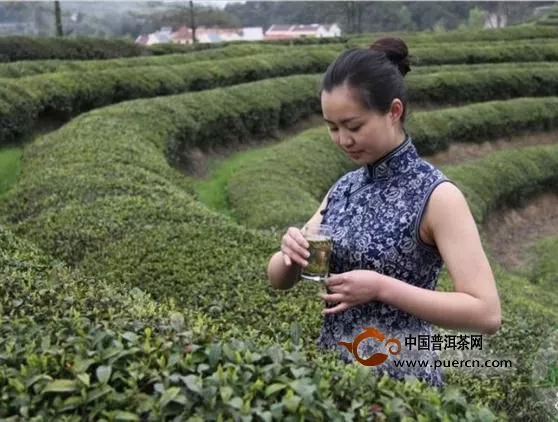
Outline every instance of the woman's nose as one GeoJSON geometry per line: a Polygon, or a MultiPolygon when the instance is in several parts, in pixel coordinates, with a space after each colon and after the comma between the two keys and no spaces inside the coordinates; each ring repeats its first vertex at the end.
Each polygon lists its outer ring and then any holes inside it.
{"type": "Polygon", "coordinates": [[[353,144],[354,142],[351,137],[347,134],[344,134],[342,131],[339,136],[339,141],[342,146],[349,146],[353,144]]]}

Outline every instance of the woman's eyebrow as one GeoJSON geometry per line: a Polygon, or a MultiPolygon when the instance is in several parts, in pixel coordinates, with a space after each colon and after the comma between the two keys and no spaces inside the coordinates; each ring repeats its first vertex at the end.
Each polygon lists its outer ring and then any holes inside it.
{"type": "MultiPolygon", "coordinates": [[[[340,124],[341,123],[343,124],[356,119],[359,117],[357,116],[353,117],[352,117],[341,120],[340,124]]],[[[329,120],[324,118],[324,119],[326,122],[334,124],[335,123],[329,120]]]]}

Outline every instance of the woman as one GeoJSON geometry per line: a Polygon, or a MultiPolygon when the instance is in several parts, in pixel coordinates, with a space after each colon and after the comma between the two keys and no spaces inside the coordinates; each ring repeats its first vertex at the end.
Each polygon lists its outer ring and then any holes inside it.
{"type": "MultiPolygon", "coordinates": [[[[446,328],[488,334],[497,333],[501,323],[500,302],[492,271],[482,246],[477,228],[464,195],[441,171],[419,157],[410,136],[403,127],[407,106],[404,76],[410,70],[407,46],[401,39],[381,38],[368,49],[345,50],[329,67],[324,76],[320,95],[323,115],[334,143],[360,167],[344,175],[332,186],[319,208],[307,224],[321,223],[332,226],[334,243],[326,292],[319,295],[328,303],[336,304],[324,308],[324,322],[317,345],[338,350],[347,362],[355,357],[337,342],[350,342],[367,327],[372,327],[383,333],[386,339],[397,338],[401,343],[400,353],[371,368],[399,379],[411,374],[435,386],[443,386],[440,368],[394,365],[394,360],[420,359],[432,361],[438,357],[436,350],[446,350],[442,342],[441,348],[410,346],[404,342],[408,336],[426,335],[432,340],[432,324],[446,328]],[[438,275],[445,262],[455,288],[454,292],[435,291],[438,275]]],[[[308,245],[298,227],[290,227],[282,238],[281,250],[272,256],[268,266],[268,277],[273,288],[291,289],[300,278],[301,267],[307,265],[308,245]]],[[[360,343],[358,353],[363,359],[374,353],[388,353],[385,344],[369,339],[360,343]]]]}

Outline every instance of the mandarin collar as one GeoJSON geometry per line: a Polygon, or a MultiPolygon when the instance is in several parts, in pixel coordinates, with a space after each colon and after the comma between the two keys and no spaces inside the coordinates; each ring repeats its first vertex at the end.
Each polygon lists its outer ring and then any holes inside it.
{"type": "Polygon", "coordinates": [[[390,178],[406,170],[412,162],[418,158],[418,153],[414,145],[410,136],[406,135],[404,141],[381,158],[372,163],[366,164],[364,167],[364,173],[368,181],[375,181],[390,178]]]}

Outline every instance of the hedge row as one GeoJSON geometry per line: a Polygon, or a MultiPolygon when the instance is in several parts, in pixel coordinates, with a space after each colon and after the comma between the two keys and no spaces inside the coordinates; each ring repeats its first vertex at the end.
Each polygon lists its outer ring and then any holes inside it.
{"type": "MultiPolygon", "coordinates": [[[[294,291],[284,293],[267,290],[262,271],[267,259],[277,246],[277,239],[270,239],[236,226],[210,214],[178,189],[168,192],[153,189],[153,181],[147,181],[142,192],[142,181],[137,179],[133,162],[142,169],[160,149],[159,144],[170,135],[169,130],[180,121],[180,114],[172,116],[152,111],[167,109],[162,99],[148,102],[152,109],[139,117],[134,128],[128,121],[126,133],[114,135],[125,109],[115,106],[122,114],[103,109],[82,117],[26,149],[25,169],[13,195],[23,203],[32,198],[25,195],[32,192],[45,200],[49,195],[60,201],[58,210],[49,209],[13,226],[16,232],[30,238],[59,257],[79,266],[85,274],[94,274],[110,283],[122,283],[149,290],[158,301],[170,296],[191,311],[209,313],[217,336],[226,338],[231,327],[238,327],[247,338],[260,341],[285,343],[292,335],[290,320],[294,319],[300,323],[300,339],[315,338],[320,321],[320,303],[311,299],[316,293],[315,285],[301,285],[294,291]],[[75,182],[96,174],[112,179],[115,187],[130,179],[138,185],[133,195],[123,191],[105,192],[94,186],[75,182]],[[121,175],[107,173],[119,160],[123,151],[132,150],[128,172],[121,175]],[[33,176],[38,165],[42,177],[33,176]],[[71,165],[80,150],[76,165],[71,165]],[[26,181],[30,189],[24,192],[26,181]]],[[[215,375],[211,360],[213,349],[207,348],[189,372],[178,371],[173,353],[186,345],[180,343],[164,350],[168,357],[157,368],[167,372],[161,377],[148,373],[166,388],[162,391],[148,384],[145,390],[156,397],[155,401],[140,395],[148,408],[153,404],[154,412],[163,412],[172,401],[161,395],[170,388],[180,386],[183,390],[166,394],[175,398],[183,394],[190,399],[190,383],[176,384],[181,378],[172,374],[204,376],[204,381],[215,375]]],[[[417,389],[408,384],[394,383],[385,388],[385,396],[409,397],[402,404],[408,415],[416,417],[422,412],[426,420],[439,419],[433,414],[439,410],[423,410],[436,396],[426,399],[422,389],[410,397],[407,389],[417,389]]],[[[337,395],[328,411],[350,407],[343,400],[355,396],[354,388],[358,383],[343,382],[337,377],[332,380],[337,395]]],[[[115,394],[103,409],[140,412],[146,410],[136,401],[128,401],[130,408],[121,406],[131,392],[122,396],[115,394]]],[[[126,376],[133,354],[117,364],[106,357],[106,361],[115,366],[119,376],[109,381],[124,389],[119,379],[126,376]]],[[[211,398],[224,396],[209,388],[205,392],[203,417],[210,417],[211,398]]],[[[89,336],[79,354],[86,355],[100,333],[81,328],[89,336]]],[[[96,366],[89,373],[89,378],[103,385],[102,375],[107,371],[96,366]]],[[[448,393],[448,397],[437,402],[449,412],[457,413],[448,398],[454,396],[448,393]]],[[[228,388],[225,397],[231,398],[240,386],[231,379],[233,394],[228,388]]],[[[145,344],[145,337],[130,341],[130,348],[145,344]]],[[[13,202],[4,204],[3,213],[14,213],[13,202]]],[[[374,400],[387,410],[396,402],[374,400]]],[[[183,399],[179,399],[180,410],[168,409],[173,415],[184,410],[183,399]]],[[[254,384],[257,378],[243,378],[242,385],[254,384]]],[[[278,380],[272,379],[261,387],[262,391],[278,380]]],[[[149,360],[154,366],[160,357],[151,355],[149,360]]],[[[77,406],[77,398],[61,405],[77,406]]],[[[278,376],[290,370],[280,365],[278,376]]],[[[67,370],[57,377],[66,379],[70,376],[67,370]]],[[[48,410],[61,409],[48,402],[48,410]]],[[[290,377],[279,382],[287,384],[294,379],[290,377]]],[[[368,383],[362,391],[373,391],[368,383]]],[[[246,389],[237,394],[245,399],[246,389]]],[[[296,368],[289,373],[304,373],[296,368]]],[[[19,338],[11,332],[9,338],[19,338]]],[[[338,371],[351,370],[346,366],[338,371]]],[[[52,332],[65,332],[55,328],[52,332]]]]}
{"type": "Polygon", "coordinates": [[[480,422],[495,420],[490,411],[469,405],[460,393],[451,389],[443,393],[412,382],[402,383],[371,377],[363,366],[341,365],[330,359],[308,360],[298,347],[281,348],[273,345],[264,347],[234,339],[222,342],[212,341],[204,326],[199,327],[194,312],[178,309],[168,302],[156,302],[139,290],[85,276],[53,261],[31,245],[16,238],[0,226],[0,275],[0,308],[3,314],[0,329],[0,416],[4,421],[62,419],[67,421],[92,420],[167,420],[186,419],[195,421],[250,417],[254,420],[298,420],[302,417],[318,420],[365,420],[372,417],[372,409],[380,416],[399,419],[405,416],[430,420],[458,417],[480,422]]]}
{"type": "MultiPolygon", "coordinates": [[[[153,66],[167,66],[222,59],[243,57],[258,54],[268,54],[283,51],[292,51],[292,48],[277,46],[266,46],[258,44],[244,44],[195,52],[188,54],[172,54],[156,57],[149,56],[145,57],[120,58],[101,60],[41,60],[7,63],[0,64],[0,77],[7,78],[17,78],[42,74],[60,72],[97,72],[111,69],[130,68],[139,71],[138,67],[153,66]]],[[[306,47],[305,50],[313,48],[306,47]]],[[[313,47],[319,49],[324,47],[313,47]]]]}
{"type": "Polygon", "coordinates": [[[546,26],[550,27],[554,29],[554,27],[558,26],[558,18],[550,18],[551,17],[535,22],[540,26],[546,26]]]}
{"type": "Polygon", "coordinates": [[[459,30],[437,33],[419,32],[421,33],[406,33],[402,32],[396,33],[377,33],[360,35],[351,39],[351,41],[369,43],[378,37],[388,35],[402,37],[407,43],[428,43],[451,42],[483,41],[512,40],[526,40],[540,38],[558,38],[556,31],[550,28],[544,28],[531,25],[517,25],[503,28],[476,30],[459,30]]]}
{"type": "Polygon", "coordinates": [[[558,284],[558,261],[556,258],[558,255],[558,236],[548,237],[540,240],[529,249],[530,276],[533,282],[544,285],[549,289],[555,289],[558,284]]]}
{"type": "MultiPolygon", "coordinates": [[[[208,62],[168,67],[163,71],[157,67],[145,67],[141,72],[121,69],[92,72],[42,75],[6,82],[0,89],[0,145],[21,140],[32,130],[39,116],[50,115],[66,120],[84,111],[127,100],[175,94],[183,92],[200,90],[296,73],[316,72],[327,67],[336,54],[318,49],[313,52],[307,51],[303,53],[231,59],[217,63],[208,62]]],[[[504,69],[499,71],[492,67],[487,71],[438,73],[434,75],[409,75],[411,102],[451,103],[510,98],[521,96],[539,96],[552,95],[558,91],[558,68],[544,66],[539,69],[504,69]]],[[[318,74],[305,79],[311,83],[290,101],[299,102],[302,93],[308,93],[307,98],[310,103],[303,108],[315,110],[318,74]]],[[[258,92],[250,91],[250,104],[260,101],[262,105],[273,101],[273,97],[262,98],[258,92]]],[[[219,102],[205,106],[204,119],[212,118],[212,112],[206,112],[222,106],[219,102]]],[[[233,108],[246,107],[246,103],[233,106],[233,108]]],[[[270,80],[271,87],[277,83],[270,80]]]]}
{"type": "MultiPolygon", "coordinates": [[[[252,200],[250,210],[245,207],[238,219],[246,224],[267,222],[276,226],[277,232],[282,234],[288,225],[302,226],[316,210],[328,189],[342,174],[354,168],[352,162],[335,147],[323,129],[313,129],[293,139],[254,153],[253,161],[247,158],[241,167],[232,171],[233,176],[229,183],[229,202],[242,199],[243,205],[252,200]]],[[[536,400],[536,390],[529,388],[532,358],[537,349],[537,338],[544,338],[550,328],[558,322],[558,292],[545,286],[534,286],[527,279],[511,276],[494,263],[493,267],[503,302],[503,326],[498,335],[491,339],[488,348],[500,358],[514,357],[514,372],[493,377],[481,374],[467,375],[457,371],[449,373],[451,382],[462,386],[470,397],[483,397],[488,404],[520,420],[546,420],[541,418],[549,409],[532,407],[536,400]]],[[[554,145],[492,154],[484,159],[458,166],[448,166],[443,169],[450,178],[457,182],[467,196],[477,223],[482,223],[490,211],[504,203],[512,204],[520,198],[525,198],[535,190],[546,190],[558,182],[558,147],[554,145]]],[[[452,291],[451,283],[446,274],[443,284],[452,291]]],[[[443,128],[434,124],[430,127],[434,132],[443,128]]],[[[523,111],[527,114],[531,113],[528,102],[523,111]]],[[[464,112],[463,123],[467,120],[465,109],[454,113],[464,112]]],[[[422,150],[420,142],[416,147],[422,150]]]]}
{"type": "MultiPolygon", "coordinates": [[[[241,168],[234,171],[227,184],[226,199],[234,219],[250,227],[285,229],[290,225],[303,223],[318,207],[323,195],[335,180],[352,167],[352,162],[333,145],[325,127],[306,131],[290,140],[273,146],[244,159],[241,168]],[[254,203],[260,204],[255,209],[254,203]]],[[[454,142],[481,142],[494,137],[509,136],[520,133],[558,129],[558,97],[544,98],[523,98],[505,101],[495,101],[433,111],[417,112],[409,116],[408,129],[420,154],[430,154],[446,149],[454,142]]]]}
{"type": "MultiPolygon", "coordinates": [[[[197,62],[204,60],[215,60],[228,58],[243,57],[256,54],[284,53],[322,51],[337,54],[349,46],[362,47],[367,44],[358,43],[317,45],[290,47],[250,43],[186,54],[176,54],[159,57],[140,57],[120,59],[89,61],[69,61],[53,60],[20,62],[0,64],[0,77],[11,78],[16,78],[48,73],[72,71],[87,72],[104,70],[110,68],[125,68],[143,66],[164,66],[197,62]]],[[[411,53],[418,59],[417,65],[516,62],[554,60],[558,60],[558,45],[554,39],[543,40],[543,42],[523,41],[506,42],[501,45],[497,45],[493,42],[483,43],[463,43],[459,44],[449,43],[426,46],[420,45],[416,48],[410,44],[411,53]]]]}
{"type": "MultiPolygon", "coordinates": [[[[171,330],[167,337],[153,336],[133,309],[122,307],[134,323],[121,329],[101,326],[101,321],[89,322],[87,312],[98,313],[90,303],[91,294],[101,304],[103,320],[114,313],[106,296],[115,301],[119,295],[100,289],[91,277],[113,286],[137,287],[151,293],[157,302],[172,298],[180,308],[188,309],[187,325],[193,325],[190,315],[199,315],[201,325],[209,327],[211,335],[223,341],[241,337],[261,347],[272,342],[287,345],[297,337],[316,362],[334,362],[315,351],[310,338],[316,338],[320,323],[321,301],[315,299],[316,286],[308,284],[288,293],[268,289],[262,270],[277,244],[274,238],[236,225],[217,214],[212,214],[183,190],[170,168],[165,169],[164,144],[179,133],[191,117],[180,102],[185,96],[119,105],[85,114],[26,148],[22,174],[10,195],[2,203],[2,212],[16,234],[34,241],[38,246],[77,269],[88,279],[77,279],[74,288],[87,289],[85,304],[80,308],[66,285],[37,289],[37,284],[16,280],[13,284],[27,286],[35,295],[14,288],[11,283],[3,283],[1,288],[30,302],[27,314],[42,315],[36,301],[48,306],[51,325],[34,326],[34,321],[10,317],[1,327],[3,339],[9,339],[1,353],[10,358],[0,369],[6,376],[0,387],[10,406],[0,408],[5,416],[20,411],[24,415],[91,414],[98,417],[131,418],[130,411],[149,420],[196,415],[206,420],[215,420],[215,412],[258,412],[262,420],[293,420],[287,412],[318,420],[328,417],[343,420],[342,412],[354,412],[356,420],[363,420],[372,403],[388,417],[401,418],[405,416],[427,420],[469,416],[474,420],[491,420],[485,411],[479,414],[450,389],[445,396],[411,383],[403,384],[386,380],[379,382],[366,372],[355,375],[357,366],[326,366],[319,377],[318,366],[272,348],[266,352],[254,348],[250,353],[240,346],[209,346],[198,349],[171,330]],[[28,358],[50,349],[49,340],[58,350],[47,362],[28,358]],[[293,337],[292,317],[299,323],[293,337]],[[60,295],[60,303],[53,300],[54,293],[60,295]],[[13,341],[28,347],[12,347],[13,341]]],[[[17,312],[19,302],[2,292],[7,304],[17,312]]]]}
{"type": "MultiPolygon", "coordinates": [[[[211,44],[213,43],[190,45],[161,44],[144,47],[126,39],[94,39],[87,37],[68,38],[52,37],[34,37],[11,36],[0,39],[0,62],[7,62],[21,60],[60,59],[78,59],[82,60],[137,56],[142,55],[155,55],[181,53],[222,47],[234,44],[244,44],[242,42],[211,44]]],[[[388,35],[400,36],[410,43],[425,43],[506,40],[515,40],[539,38],[557,38],[556,33],[550,28],[534,26],[513,26],[515,27],[477,31],[454,31],[436,34],[422,33],[397,33],[388,35]]],[[[275,45],[297,45],[343,43],[355,40],[360,43],[368,44],[386,33],[362,34],[351,39],[345,36],[328,38],[302,38],[290,40],[277,40],[252,42],[248,44],[275,45]]]]}
{"type": "Polygon", "coordinates": [[[173,44],[163,45],[142,46],[137,44],[132,40],[119,38],[112,38],[108,39],[85,37],[43,37],[15,36],[5,36],[0,38],[0,62],[10,62],[22,60],[34,60],[57,59],[72,60],[90,60],[107,59],[123,57],[132,57],[146,55],[154,55],[178,53],[187,53],[192,51],[203,50],[223,46],[214,44],[198,44],[194,46],[173,44]]]}
{"type": "Polygon", "coordinates": [[[492,69],[502,70],[507,69],[531,69],[535,68],[540,69],[552,69],[558,67],[558,62],[554,61],[541,61],[539,62],[521,62],[499,63],[466,64],[446,65],[435,65],[417,66],[413,67],[407,78],[411,76],[439,73],[442,72],[452,72],[465,71],[465,72],[482,70],[489,71],[492,69]]]}

